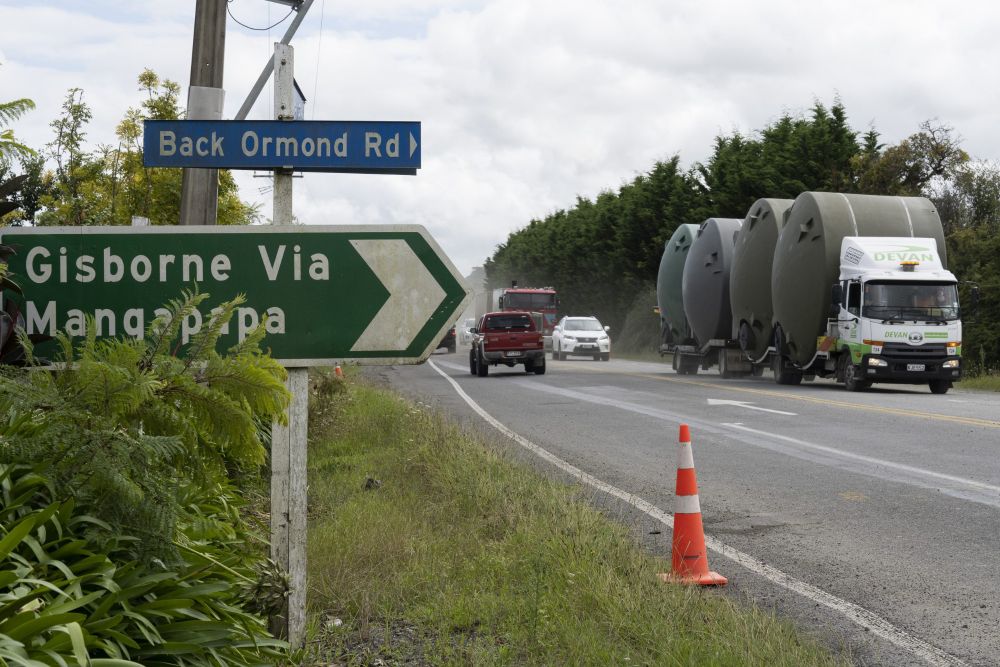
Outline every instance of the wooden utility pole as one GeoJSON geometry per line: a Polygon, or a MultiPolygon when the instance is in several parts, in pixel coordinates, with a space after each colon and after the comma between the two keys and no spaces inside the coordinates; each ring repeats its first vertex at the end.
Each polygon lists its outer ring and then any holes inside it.
{"type": "MultiPolygon", "coordinates": [[[[222,116],[224,94],[223,79],[227,0],[197,0],[192,53],[191,73],[187,111],[187,120],[219,120],[222,116]]],[[[184,169],[183,175],[180,220],[181,225],[216,225],[218,202],[218,169],[184,169]]]]}

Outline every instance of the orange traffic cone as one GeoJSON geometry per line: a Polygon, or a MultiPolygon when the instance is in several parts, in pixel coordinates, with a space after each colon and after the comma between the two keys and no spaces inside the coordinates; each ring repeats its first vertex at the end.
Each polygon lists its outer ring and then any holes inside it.
{"type": "Polygon", "coordinates": [[[679,435],[679,451],[677,471],[672,549],[672,571],[669,575],[664,573],[657,575],[664,581],[675,581],[680,583],[719,586],[727,584],[727,578],[709,570],[692,452],[689,426],[681,423],[679,435]]]}
{"type": "Polygon", "coordinates": [[[335,376],[339,378],[343,378],[344,375],[341,367],[338,363],[335,368],[335,376]]]}

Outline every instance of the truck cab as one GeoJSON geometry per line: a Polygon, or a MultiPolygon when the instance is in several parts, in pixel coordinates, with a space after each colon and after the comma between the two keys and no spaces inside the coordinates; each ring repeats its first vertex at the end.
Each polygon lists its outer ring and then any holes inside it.
{"type": "Polygon", "coordinates": [[[834,352],[837,378],[851,391],[863,390],[874,382],[927,383],[933,393],[944,394],[961,376],[962,330],[957,278],[942,266],[934,238],[846,237],[842,240],[840,280],[833,288],[832,307],[837,316],[830,319],[828,336],[820,340],[819,349],[834,352]]]}

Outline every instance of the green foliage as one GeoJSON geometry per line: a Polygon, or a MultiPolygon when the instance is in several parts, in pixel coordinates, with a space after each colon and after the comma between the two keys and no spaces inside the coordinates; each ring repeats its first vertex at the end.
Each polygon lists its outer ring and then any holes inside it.
{"type": "MultiPolygon", "coordinates": [[[[145,119],[172,120],[181,118],[180,87],[176,82],[162,79],[152,70],[146,69],[138,77],[139,90],[145,95],[137,108],[129,108],[115,130],[118,143],[114,146],[100,145],[90,152],[85,148],[86,128],[92,114],[81,89],[73,89],[68,92],[60,117],[51,123],[56,136],[49,145],[47,154],[56,163],[56,169],[46,174],[38,187],[37,204],[30,212],[40,225],[129,225],[133,216],[147,217],[155,225],[177,224],[179,220],[182,176],[182,169],[148,168],[143,167],[142,126],[145,119]]],[[[258,219],[257,210],[239,200],[237,186],[230,172],[222,169],[219,173],[218,224],[250,224],[258,219]]]]}
{"type": "MultiPolygon", "coordinates": [[[[173,554],[170,544],[183,509],[177,499],[178,490],[190,483],[212,484],[232,473],[253,477],[265,461],[266,453],[259,425],[281,417],[288,398],[281,366],[259,350],[264,324],[225,356],[215,350],[221,327],[230,320],[241,299],[226,303],[192,341],[183,360],[174,356],[181,321],[208,296],[190,293],[166,306],[170,314],[153,322],[143,340],[96,339],[93,334],[77,342],[59,333],[61,371],[53,373],[8,369],[0,374],[0,413],[23,419],[27,415],[39,428],[39,433],[5,432],[0,423],[0,459],[40,465],[62,493],[82,500],[99,518],[122,530],[141,536],[144,549],[165,557],[173,554]]],[[[30,363],[34,360],[30,342],[21,337],[30,363]]]]}
{"type": "Polygon", "coordinates": [[[111,537],[109,525],[81,512],[73,499],[60,499],[56,487],[32,467],[0,463],[0,664],[40,667],[74,665],[100,667],[242,665],[272,664],[284,654],[284,644],[268,636],[261,620],[241,610],[238,605],[239,584],[248,577],[242,563],[227,551],[224,540],[188,539],[183,558],[169,567],[158,561],[143,563],[132,559],[134,538],[120,533],[111,537]],[[106,539],[95,540],[95,534],[103,534],[106,539]]]}
{"type": "Polygon", "coordinates": [[[26,112],[35,108],[34,101],[25,98],[0,103],[0,169],[6,168],[12,158],[23,159],[33,155],[34,151],[17,140],[12,129],[3,127],[18,119],[26,112]]]}
{"type": "MultiPolygon", "coordinates": [[[[282,367],[260,351],[264,323],[224,355],[215,350],[222,329],[242,302],[240,297],[214,310],[203,330],[190,341],[184,358],[176,357],[180,324],[208,295],[189,293],[167,305],[167,314],[153,322],[142,340],[97,340],[93,334],[78,341],[59,333],[58,370],[0,367],[0,665],[125,665],[170,666],[274,664],[286,651],[247,608],[246,592],[254,589],[264,562],[261,546],[267,543],[247,521],[246,500],[234,481],[253,489],[266,457],[261,425],[282,417],[288,399],[282,367]]],[[[38,364],[31,341],[19,331],[24,361],[38,364]]]]}

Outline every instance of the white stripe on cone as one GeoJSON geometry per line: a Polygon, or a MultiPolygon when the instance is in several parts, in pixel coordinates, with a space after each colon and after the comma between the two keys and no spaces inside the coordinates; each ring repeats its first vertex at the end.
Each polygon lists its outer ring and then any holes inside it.
{"type": "Polygon", "coordinates": [[[698,495],[694,495],[692,496],[676,496],[675,501],[675,514],[700,514],[700,504],[698,495]]]}
{"type": "Polygon", "coordinates": [[[681,442],[678,451],[678,462],[677,469],[694,469],[692,448],[690,442],[681,442]]]}

